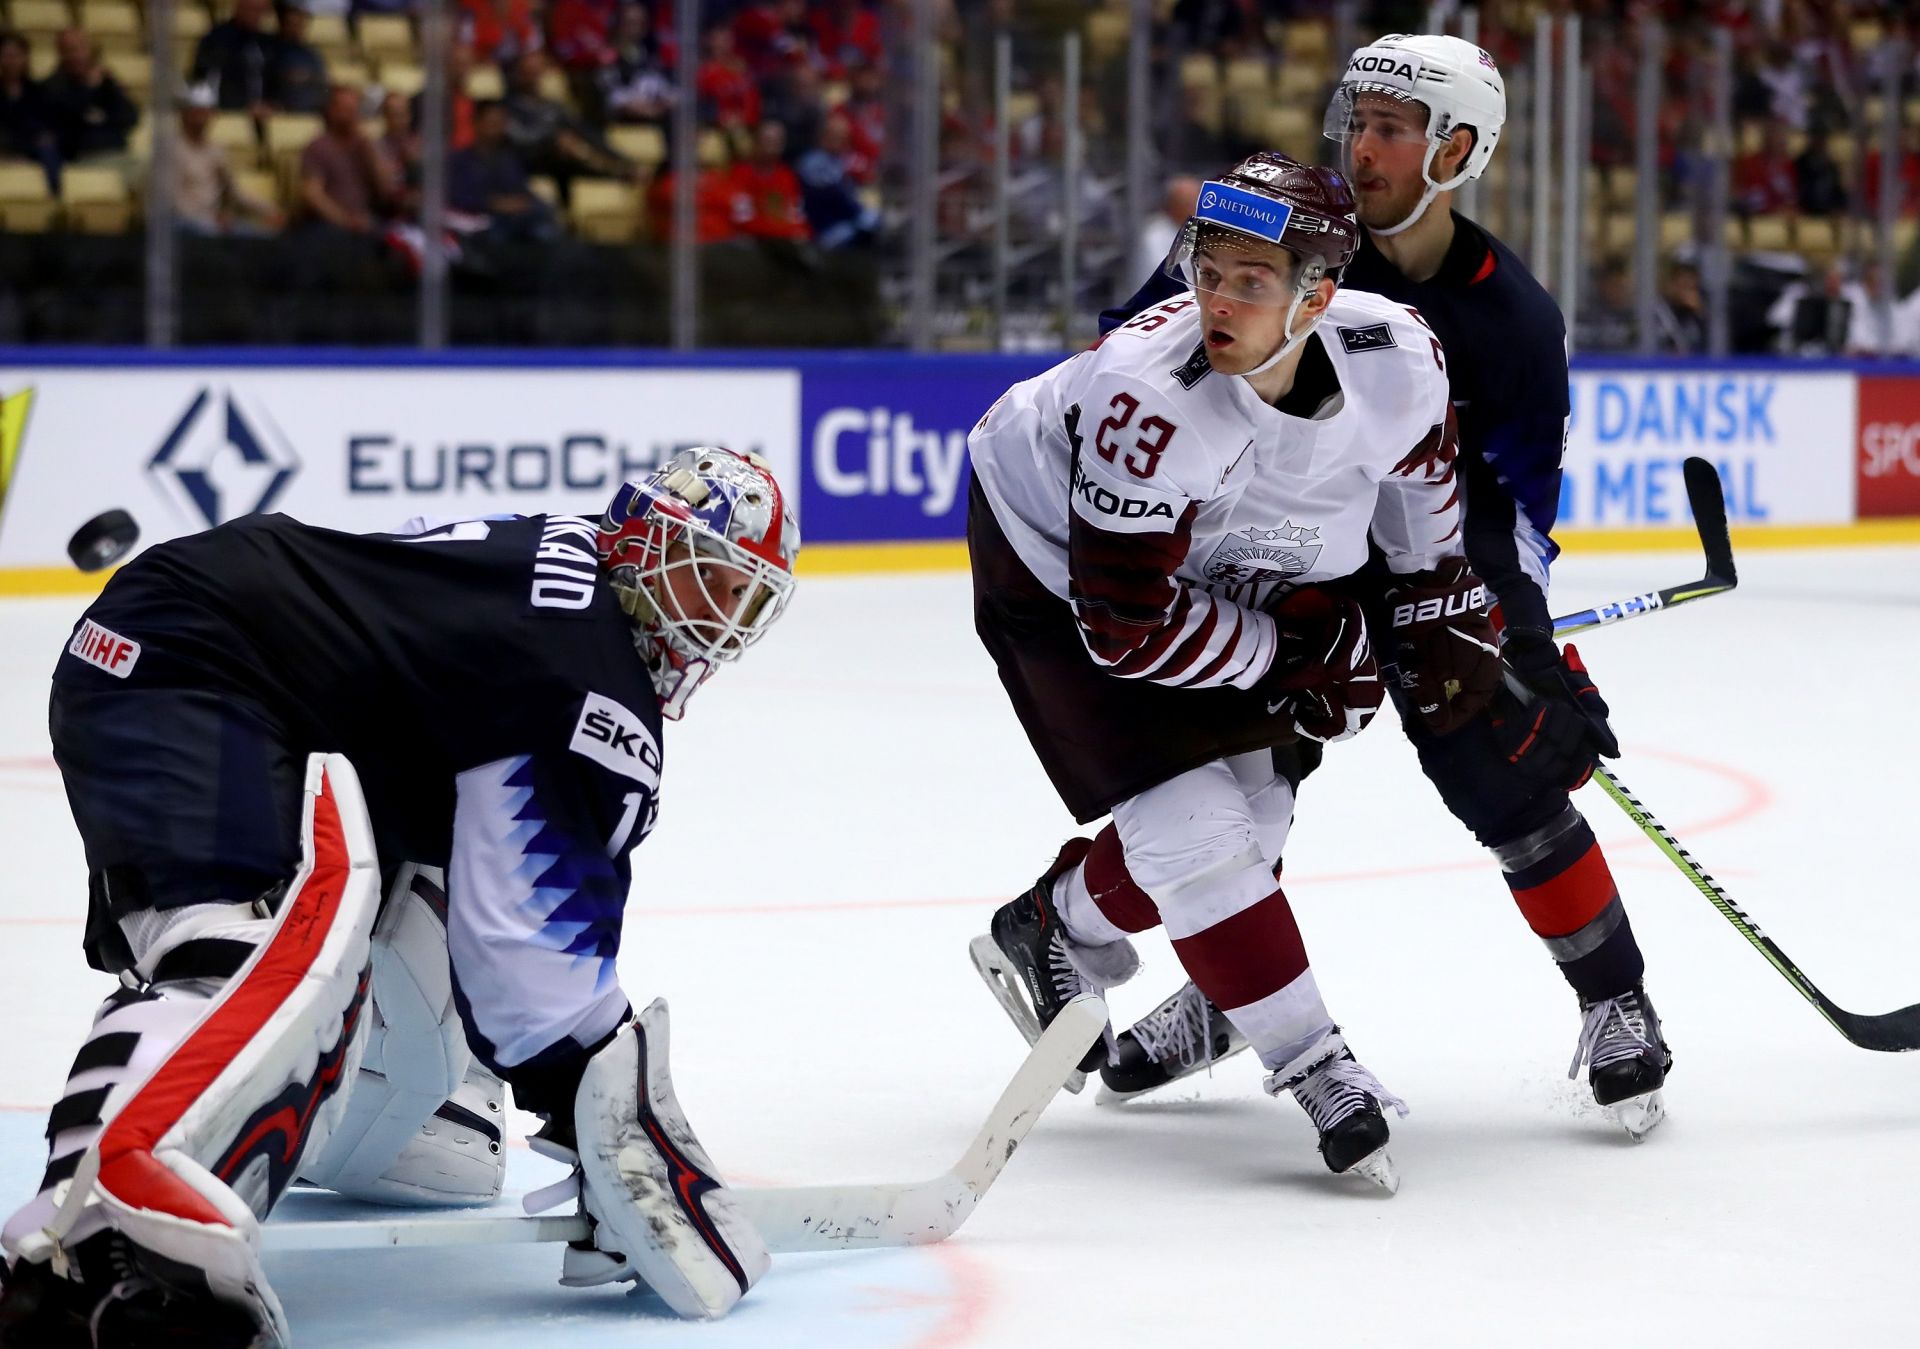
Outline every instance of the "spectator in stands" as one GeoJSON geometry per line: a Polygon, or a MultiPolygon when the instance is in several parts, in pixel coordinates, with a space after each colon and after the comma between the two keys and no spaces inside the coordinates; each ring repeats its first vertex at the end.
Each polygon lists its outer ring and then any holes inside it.
{"type": "Polygon", "coordinates": [[[847,155],[849,175],[856,184],[869,185],[876,181],[886,142],[887,107],[883,77],[877,63],[852,66],[848,71],[849,97],[839,110],[847,116],[850,129],[850,141],[847,155]]]}
{"type": "Polygon", "coordinates": [[[1830,134],[1824,125],[1816,123],[1803,150],[1793,161],[1798,192],[1798,209],[1804,216],[1823,217],[1843,213],[1848,207],[1848,194],[1839,165],[1829,149],[1830,134]]]}
{"type": "Polygon", "coordinates": [[[47,117],[63,161],[69,162],[104,155],[125,155],[129,135],[140,119],[139,110],[112,74],[103,67],[96,42],[78,27],[63,30],[57,38],[58,68],[40,85],[47,117]]]}
{"type": "Polygon", "coordinates": [[[271,110],[271,75],[277,46],[275,36],[265,28],[271,0],[234,0],[232,17],[212,27],[198,44],[190,71],[193,82],[212,84],[221,109],[248,111],[263,119],[271,110]]]}
{"type": "Polygon", "coordinates": [[[478,56],[484,61],[506,67],[522,55],[540,49],[543,39],[530,0],[461,0],[465,34],[478,56]]]}
{"type": "Polygon", "coordinates": [[[560,66],[571,73],[590,75],[611,64],[616,56],[616,36],[622,11],[635,8],[646,9],[641,0],[631,0],[624,5],[618,0],[554,0],[548,11],[548,29],[551,53],[560,66]]]}
{"type": "Polygon", "coordinates": [[[824,74],[831,79],[848,79],[856,68],[878,69],[883,54],[879,19],[873,8],[859,0],[825,0],[812,8],[811,15],[815,48],[824,67],[824,74]]]}
{"type": "Polygon", "coordinates": [[[735,49],[732,30],[723,24],[707,29],[703,39],[704,59],[698,70],[696,86],[700,101],[700,120],[729,131],[756,125],[761,118],[761,98],[755,78],[735,49]]]}
{"type": "Polygon", "coordinates": [[[1252,8],[1238,0],[1177,0],[1172,9],[1170,24],[1183,42],[1184,50],[1192,52],[1212,52],[1224,56],[1238,55],[1256,38],[1252,8]]]}
{"type": "Polygon", "coordinates": [[[1792,213],[1798,208],[1799,192],[1795,162],[1788,152],[1785,124],[1770,119],[1763,127],[1761,146],[1737,159],[1733,173],[1734,207],[1744,216],[1792,213]]]}
{"type": "Polygon", "coordinates": [[[329,80],[325,60],[306,40],[311,24],[310,0],[291,0],[281,7],[278,35],[268,79],[268,99],[278,110],[297,113],[319,113],[325,105],[329,80]]]}
{"type": "Polygon", "coordinates": [[[1151,275],[1163,265],[1181,228],[1194,212],[1202,185],[1199,179],[1189,176],[1177,176],[1167,181],[1161,204],[1147,220],[1141,223],[1136,239],[1129,274],[1143,277],[1151,275]]]}
{"type": "Polygon", "coordinates": [[[1604,259],[1597,270],[1593,295],[1582,302],[1580,320],[1576,328],[1576,349],[1583,352],[1625,352],[1635,349],[1636,324],[1630,271],[1625,258],[1614,255],[1604,259]]]}
{"type": "Polygon", "coordinates": [[[58,192],[60,161],[58,148],[41,85],[29,77],[30,49],[25,37],[14,31],[0,31],[0,154],[38,161],[47,177],[50,191],[58,192]]]}
{"type": "Polygon", "coordinates": [[[311,228],[336,230],[358,235],[372,235],[397,199],[396,185],[390,182],[374,145],[360,130],[358,91],[348,86],[332,86],[323,113],[323,130],[302,152],[299,168],[300,200],[311,228]]]}
{"type": "Polygon", "coordinates": [[[285,221],[277,205],[240,189],[224,151],[210,142],[208,132],[217,98],[209,85],[190,87],[182,99],[179,115],[179,136],[174,148],[172,206],[177,227],[185,231],[209,235],[260,235],[277,231],[285,221]]]}
{"type": "MultiPolygon", "coordinates": [[[[472,143],[474,100],[467,92],[466,85],[474,64],[473,48],[468,42],[454,42],[449,51],[448,70],[448,143],[450,151],[462,149],[472,143]]],[[[412,97],[410,110],[412,126],[424,126],[424,91],[412,97]]]]}
{"type": "Polygon", "coordinates": [[[596,132],[573,115],[564,105],[540,93],[540,85],[548,68],[543,51],[529,51],[516,58],[508,70],[506,107],[509,138],[530,172],[554,176],[563,194],[569,192],[571,179],[586,173],[638,181],[639,169],[612,150],[596,132]]]}
{"type": "Polygon", "coordinates": [[[1920,355],[1920,296],[1909,296],[1903,301],[1895,292],[1877,258],[1869,258],[1860,268],[1860,280],[1848,289],[1847,296],[1853,305],[1848,332],[1847,355],[1860,358],[1902,357],[1920,355]]]}
{"type": "Polygon", "coordinates": [[[765,119],[754,129],[751,153],[733,168],[736,222],[741,233],[758,239],[804,241],[812,237],[803,207],[800,181],[786,162],[786,127],[774,119],[765,119]]]}
{"type": "Polygon", "coordinates": [[[764,81],[781,73],[800,60],[811,64],[813,52],[813,31],[808,22],[806,0],[749,0],[734,17],[732,28],[734,47],[755,78],[764,81]]]}
{"type": "MultiPolygon", "coordinates": [[[[1901,215],[1913,215],[1920,212],[1920,127],[1908,126],[1897,163],[1901,215]]],[[[1882,182],[1881,157],[1878,132],[1875,128],[1867,133],[1868,148],[1861,165],[1861,186],[1865,209],[1869,218],[1877,216],[1880,206],[1882,182]]]]}
{"type": "Polygon", "coordinates": [[[1707,349],[1707,319],[1697,264],[1690,261],[1677,260],[1669,266],[1662,295],[1655,312],[1656,344],[1661,351],[1679,354],[1699,354],[1707,349]]]}
{"type": "Polygon", "coordinates": [[[810,229],[819,247],[829,250],[871,244],[879,228],[879,211],[861,200],[849,173],[851,126],[848,118],[838,111],[827,115],[817,144],[798,158],[794,171],[802,186],[803,205],[810,229]]]}
{"type": "Polygon", "coordinates": [[[630,3],[622,7],[615,32],[613,60],[598,72],[598,84],[607,120],[664,126],[671,114],[674,91],[670,70],[653,28],[649,7],[642,3],[630,3]]]}
{"type": "Polygon", "coordinates": [[[412,101],[398,93],[387,93],[381,101],[382,134],[373,142],[381,161],[385,180],[397,188],[396,210],[399,215],[409,218],[417,218],[422,174],[422,141],[414,122],[412,101]]]}
{"type": "MultiPolygon", "coordinates": [[[[739,238],[735,206],[737,196],[730,171],[717,165],[700,165],[695,180],[695,241],[700,244],[721,243],[739,238]]],[[[677,234],[674,226],[677,173],[670,157],[661,167],[648,192],[647,199],[653,237],[662,242],[670,242],[677,234]]]]}
{"type": "Polygon", "coordinates": [[[488,218],[488,233],[497,239],[536,242],[557,238],[560,226],[551,207],[531,191],[526,167],[508,139],[508,116],[504,103],[488,100],[476,105],[473,144],[449,157],[447,203],[454,210],[488,218]]]}
{"type": "Polygon", "coordinates": [[[789,160],[795,160],[813,148],[818,141],[827,112],[822,81],[817,67],[810,61],[799,59],[769,81],[763,90],[763,119],[774,119],[786,127],[787,153],[789,160]]]}

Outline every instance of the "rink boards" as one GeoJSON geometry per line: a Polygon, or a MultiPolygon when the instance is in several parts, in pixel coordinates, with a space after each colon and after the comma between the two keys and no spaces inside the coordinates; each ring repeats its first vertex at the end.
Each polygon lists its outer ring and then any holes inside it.
{"type": "MultiPolygon", "coordinates": [[[[36,348],[0,353],[0,592],[33,593],[85,584],[66,562],[65,543],[77,525],[109,506],[132,510],[148,544],[253,512],[277,510],[348,530],[392,529],[410,517],[544,511],[598,514],[620,481],[647,471],[679,446],[719,443],[764,454],[797,495],[809,566],[822,570],[961,565],[969,430],[1005,387],[1046,370],[1058,354],[917,356],[895,353],[415,353],[105,352],[36,348]]],[[[1679,464],[1696,453],[1720,466],[1736,535],[1748,543],[1920,538],[1920,364],[1748,362],[1575,363],[1559,534],[1568,546],[1642,546],[1676,538],[1687,524],[1679,464]]]]}

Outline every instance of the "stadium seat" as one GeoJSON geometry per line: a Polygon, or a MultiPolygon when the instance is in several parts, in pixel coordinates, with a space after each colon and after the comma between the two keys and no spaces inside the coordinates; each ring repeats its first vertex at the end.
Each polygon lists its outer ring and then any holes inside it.
{"type": "Polygon", "coordinates": [[[352,37],[343,14],[314,14],[310,16],[307,42],[323,55],[330,68],[337,60],[351,59],[353,50],[352,37]]]}
{"type": "Polygon", "coordinates": [[[327,62],[327,77],[329,82],[357,89],[364,89],[372,83],[370,68],[364,63],[345,59],[327,62]]]}
{"type": "Polygon", "coordinates": [[[176,2],[173,12],[173,42],[176,65],[183,72],[189,69],[199,42],[209,30],[211,21],[206,10],[195,4],[176,2]]]}
{"type": "Polygon", "coordinates": [[[717,128],[709,127],[701,130],[698,140],[698,163],[703,167],[725,167],[732,162],[732,149],[724,133],[717,128]]]}
{"type": "Polygon", "coordinates": [[[1288,23],[1283,30],[1284,52],[1289,61],[1324,69],[1329,61],[1331,42],[1328,26],[1320,21],[1308,19],[1288,23]]]}
{"type": "Polygon", "coordinates": [[[1017,127],[1039,115],[1040,109],[1040,100],[1038,94],[1031,91],[1014,90],[1009,93],[1008,102],[1008,122],[1010,127],[1017,127]]]}
{"type": "Polygon", "coordinates": [[[1750,249],[1761,251],[1783,252],[1790,251],[1793,245],[1793,223],[1790,217],[1782,214],[1767,214],[1753,217],[1747,222],[1746,243],[1750,249]]]}
{"type": "Polygon", "coordinates": [[[251,116],[243,112],[221,112],[214,115],[208,127],[208,142],[221,149],[231,169],[236,172],[258,168],[260,161],[259,140],[251,116]]]}
{"type": "Polygon", "coordinates": [[[14,161],[0,161],[0,227],[11,233],[44,233],[51,228],[58,212],[58,205],[49,192],[44,173],[38,165],[14,161]]]}
{"type": "Polygon", "coordinates": [[[564,71],[555,66],[549,65],[543,73],[536,91],[543,97],[572,109],[574,99],[564,71]]]}
{"type": "Polygon", "coordinates": [[[1826,261],[1839,252],[1840,240],[1835,221],[1831,218],[1805,217],[1796,221],[1795,242],[1799,250],[1808,255],[1810,260],[1826,261]]]}
{"type": "Polygon", "coordinates": [[[631,185],[610,180],[582,178],[573,182],[569,217],[576,234],[587,240],[606,243],[627,243],[635,239],[639,226],[639,195],[631,185]]]}
{"type": "Polygon", "coordinates": [[[1112,60],[1124,53],[1130,37],[1131,23],[1129,13],[1103,8],[1088,14],[1084,28],[1085,40],[1090,61],[1096,65],[1112,60]]]}
{"type": "Polygon", "coordinates": [[[1319,107],[1322,94],[1331,83],[1331,74],[1324,66],[1312,61],[1289,59],[1280,62],[1274,84],[1274,97],[1280,103],[1319,107]]]}
{"type": "Polygon", "coordinates": [[[421,92],[424,87],[425,76],[423,67],[407,61],[389,60],[378,66],[378,79],[381,86],[389,93],[397,93],[410,98],[421,92]]]}
{"type": "Polygon", "coordinates": [[[65,227],[72,232],[94,234],[116,234],[125,232],[132,220],[132,203],[124,177],[118,170],[70,164],[62,173],[60,199],[65,227]]]}
{"type": "Polygon", "coordinates": [[[1226,69],[1223,87],[1228,113],[1235,127],[1245,134],[1258,135],[1266,113],[1273,102],[1272,81],[1266,62],[1260,58],[1240,58],[1229,63],[1226,69]]]}
{"type": "Polygon", "coordinates": [[[559,198],[556,180],[548,175],[536,175],[527,179],[530,193],[550,206],[559,207],[559,198]]]}
{"type": "Polygon", "coordinates": [[[26,37],[35,48],[50,44],[57,33],[73,25],[72,15],[64,0],[13,0],[10,9],[12,27],[26,37]]]}
{"type": "Polygon", "coordinates": [[[1217,86],[1221,80],[1217,59],[1211,53],[1189,53],[1182,58],[1180,66],[1180,77],[1183,88],[1217,86]]]}
{"type": "Polygon", "coordinates": [[[300,158],[305,149],[322,131],[321,117],[310,114],[277,113],[269,117],[266,124],[266,147],[267,163],[290,196],[296,192],[300,158]]]}
{"type": "Polygon", "coordinates": [[[90,35],[104,43],[111,38],[131,39],[137,45],[143,32],[143,26],[139,10],[128,0],[81,0],[79,8],[79,23],[90,35]]]}
{"type": "Polygon", "coordinates": [[[656,168],[666,157],[666,137],[658,126],[646,125],[615,125],[608,133],[608,143],[615,152],[649,170],[656,168]]]}
{"type": "Polygon", "coordinates": [[[1662,253],[1668,253],[1693,243],[1695,238],[1693,217],[1688,211],[1663,213],[1660,222],[1659,246],[1662,253]]]}
{"type": "Polygon", "coordinates": [[[1264,120],[1265,145],[1310,162],[1317,156],[1318,147],[1315,143],[1320,131],[1319,122],[1313,115],[1298,107],[1284,106],[1269,109],[1264,120]]]}
{"type": "Polygon", "coordinates": [[[37,81],[46,79],[56,70],[58,62],[57,51],[52,38],[42,34],[29,49],[29,78],[37,81]]]}
{"type": "Polygon", "coordinates": [[[277,179],[272,173],[264,170],[251,169],[235,174],[235,186],[242,194],[285,208],[277,179]]]}
{"type": "Polygon", "coordinates": [[[150,97],[152,81],[152,63],[144,53],[108,51],[103,55],[103,63],[137,105],[145,107],[150,97]]]}
{"type": "Polygon", "coordinates": [[[1920,238],[1920,217],[1904,216],[1896,220],[1894,227],[1894,241],[1896,257],[1904,259],[1912,254],[1917,238],[1920,238]]]}
{"type": "Polygon", "coordinates": [[[415,60],[416,56],[413,34],[410,23],[404,16],[365,14],[359,18],[357,36],[362,56],[371,64],[377,65],[387,59],[415,60]]]}
{"type": "Polygon", "coordinates": [[[823,106],[829,110],[837,109],[848,103],[851,97],[851,87],[847,81],[827,81],[821,87],[821,97],[823,106]]]}
{"type": "Polygon", "coordinates": [[[466,80],[466,94],[475,101],[498,100],[505,96],[505,85],[502,73],[497,66],[484,65],[473,67],[466,80]]]}

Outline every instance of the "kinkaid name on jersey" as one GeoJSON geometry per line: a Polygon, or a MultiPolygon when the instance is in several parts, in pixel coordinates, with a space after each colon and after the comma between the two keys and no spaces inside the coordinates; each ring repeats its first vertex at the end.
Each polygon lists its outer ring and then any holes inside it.
{"type": "Polygon", "coordinates": [[[1176,528],[1180,513],[1188,503],[1185,497],[1163,493],[1150,488],[1134,487],[1123,494],[1089,477],[1075,458],[1071,467],[1074,509],[1081,517],[1104,529],[1126,533],[1171,532],[1176,528]]]}
{"type": "Polygon", "coordinates": [[[600,573],[596,526],[583,518],[572,516],[552,516],[545,521],[536,555],[530,600],[534,607],[584,610],[591,605],[600,573]]]}

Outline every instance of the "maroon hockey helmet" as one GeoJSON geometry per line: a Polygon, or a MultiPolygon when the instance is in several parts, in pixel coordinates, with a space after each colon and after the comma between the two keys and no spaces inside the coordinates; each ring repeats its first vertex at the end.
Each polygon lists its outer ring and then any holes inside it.
{"type": "Polygon", "coordinates": [[[1190,259],[1200,248],[1240,241],[1280,246],[1301,259],[1300,287],[1310,289],[1324,276],[1337,281],[1358,250],[1361,236],[1353,195],[1345,177],[1331,168],[1305,164],[1275,150],[1254,153],[1220,178],[1204,183],[1193,214],[1169,258],[1168,272],[1191,283],[1190,259]]]}

